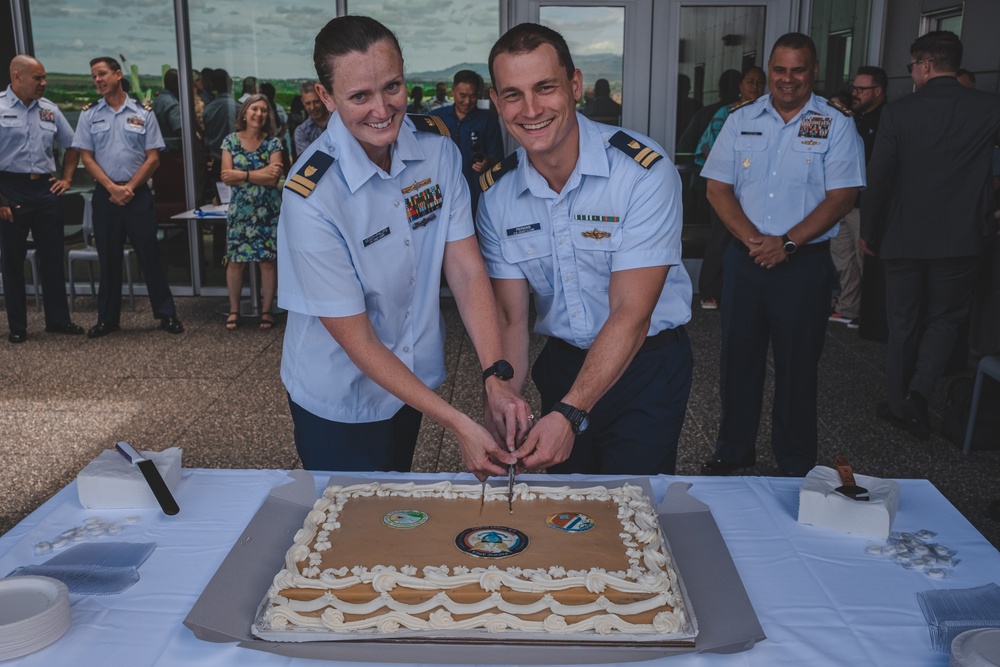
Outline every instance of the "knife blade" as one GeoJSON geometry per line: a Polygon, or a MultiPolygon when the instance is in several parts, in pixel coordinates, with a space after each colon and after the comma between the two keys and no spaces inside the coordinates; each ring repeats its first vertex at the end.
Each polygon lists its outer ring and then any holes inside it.
{"type": "Polygon", "coordinates": [[[176,515],[179,511],[179,507],[155,465],[153,461],[145,458],[129,443],[125,441],[119,441],[115,446],[116,450],[128,461],[139,469],[164,513],[168,515],[176,515]]]}
{"type": "Polygon", "coordinates": [[[512,506],[514,494],[515,470],[517,464],[510,464],[508,467],[508,501],[509,513],[513,515],[513,506],[512,506]]]}

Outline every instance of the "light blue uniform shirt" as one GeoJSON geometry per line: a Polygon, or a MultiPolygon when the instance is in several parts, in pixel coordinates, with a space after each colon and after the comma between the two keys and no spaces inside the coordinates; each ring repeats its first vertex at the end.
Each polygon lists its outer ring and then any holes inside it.
{"type": "Polygon", "coordinates": [[[73,144],[74,134],[72,127],[54,103],[44,97],[33,101],[27,107],[9,87],[0,94],[0,171],[19,173],[52,174],[56,167],[53,152],[53,143],[55,139],[66,149],[73,144]]]}
{"type": "MultiPolygon", "coordinates": [[[[671,266],[652,317],[648,336],[687,323],[691,316],[692,283],[681,262],[682,207],[680,178],[673,164],[665,157],[647,169],[607,141],[621,128],[595,123],[578,113],[580,152],[576,166],[560,194],[551,190],[542,176],[531,165],[523,148],[517,150],[518,166],[500,177],[481,197],[477,216],[480,244],[490,278],[527,280],[534,294],[537,313],[535,331],[561,339],[588,350],[610,314],[609,291],[611,272],[655,266],[671,266]]],[[[630,131],[628,135],[663,155],[663,150],[646,137],[630,131]]]]}
{"type": "MultiPolygon", "coordinates": [[[[831,106],[825,98],[813,95],[793,118],[786,124],[770,102],[772,97],[768,94],[731,113],[721,131],[701,172],[702,177],[733,185],[735,195],[746,215],[762,234],[779,237],[799,223],[825,199],[828,190],[865,186],[865,160],[863,143],[852,118],[831,106]]],[[[821,242],[836,236],[840,225],[836,225],[812,242],[821,242]]]]}
{"type": "Polygon", "coordinates": [[[468,188],[462,175],[460,153],[449,137],[417,130],[407,118],[393,147],[389,175],[369,161],[360,145],[334,112],[324,133],[307,149],[292,168],[291,175],[307,174],[317,151],[335,158],[307,198],[285,187],[278,227],[278,302],[288,312],[280,375],[293,402],[324,419],[347,423],[363,423],[390,419],[404,404],[361,372],[320,322],[319,317],[343,317],[366,313],[382,343],[432,389],[445,380],[443,319],[440,312],[440,283],[445,244],[473,235],[468,188]]]}
{"type": "Polygon", "coordinates": [[[117,112],[102,98],[99,102],[82,112],[79,121],[73,147],[93,152],[96,162],[113,182],[127,182],[146,160],[146,149],[164,149],[165,145],[154,112],[146,109],[129,96],[117,112]]]}

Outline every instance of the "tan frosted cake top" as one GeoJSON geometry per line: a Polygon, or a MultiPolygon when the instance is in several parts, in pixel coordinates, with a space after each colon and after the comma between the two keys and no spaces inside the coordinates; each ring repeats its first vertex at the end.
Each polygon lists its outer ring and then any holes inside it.
{"type": "Polygon", "coordinates": [[[480,485],[441,482],[432,484],[371,483],[328,487],[307,517],[285,557],[285,567],[274,579],[263,621],[269,629],[312,629],[333,632],[384,634],[404,630],[516,631],[557,634],[612,633],[676,635],[692,631],[651,502],[639,486],[573,488],[515,485],[514,514],[507,512],[507,488],[489,488],[483,505],[480,485]]]}

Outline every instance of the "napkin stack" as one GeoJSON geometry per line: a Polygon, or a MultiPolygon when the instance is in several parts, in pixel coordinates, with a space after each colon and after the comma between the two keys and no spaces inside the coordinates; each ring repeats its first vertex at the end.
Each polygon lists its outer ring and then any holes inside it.
{"type": "MultiPolygon", "coordinates": [[[[158,503],[138,467],[125,460],[116,450],[110,449],[102,452],[77,475],[77,485],[80,501],[85,508],[93,509],[158,508],[158,503]]],[[[143,456],[154,462],[167,487],[173,494],[180,479],[182,448],[173,447],[160,452],[140,451],[143,456]]]]}
{"type": "Polygon", "coordinates": [[[826,466],[815,466],[804,479],[800,491],[798,522],[805,524],[810,524],[839,531],[858,534],[878,539],[887,539],[899,504],[900,487],[896,481],[855,474],[856,484],[867,489],[870,501],[857,501],[834,490],[842,484],[836,471],[826,466]]]}

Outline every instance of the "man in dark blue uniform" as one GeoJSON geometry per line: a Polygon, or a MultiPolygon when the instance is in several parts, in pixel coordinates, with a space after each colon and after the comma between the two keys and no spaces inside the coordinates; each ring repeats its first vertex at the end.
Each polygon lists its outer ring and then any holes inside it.
{"type": "Polygon", "coordinates": [[[481,77],[473,70],[461,70],[455,74],[452,89],[454,101],[453,105],[439,107],[431,111],[431,115],[441,117],[447,126],[462,155],[463,174],[469,186],[473,217],[476,213],[480,191],[479,180],[481,174],[498,162],[503,156],[502,136],[497,118],[489,112],[477,108],[480,95],[481,77]]]}
{"type": "Polygon", "coordinates": [[[101,337],[119,329],[122,285],[122,255],[126,236],[131,243],[145,278],[154,317],[160,319],[160,328],[172,334],[183,333],[183,327],[178,318],[160,256],[152,193],[147,182],[159,165],[159,152],[164,146],[155,114],[126,95],[122,87],[122,71],[118,62],[108,56],[91,60],[92,77],[103,100],[85,109],[79,120],[74,146],[80,150],[84,165],[96,182],[93,201],[95,239],[101,266],[97,324],[88,331],[88,338],[101,337]]]}
{"type": "Polygon", "coordinates": [[[32,57],[18,54],[10,63],[11,84],[0,96],[0,252],[6,309],[9,329],[8,339],[12,344],[26,341],[27,323],[24,266],[27,249],[27,235],[31,232],[35,245],[43,289],[46,332],[82,335],[83,329],[71,322],[65,292],[62,218],[57,196],[69,189],[80,154],[72,148],[73,130],[55,104],[43,97],[46,85],[46,72],[41,63],[32,57]],[[57,139],[65,151],[62,179],[51,176],[55,169],[53,141],[57,139]]]}

